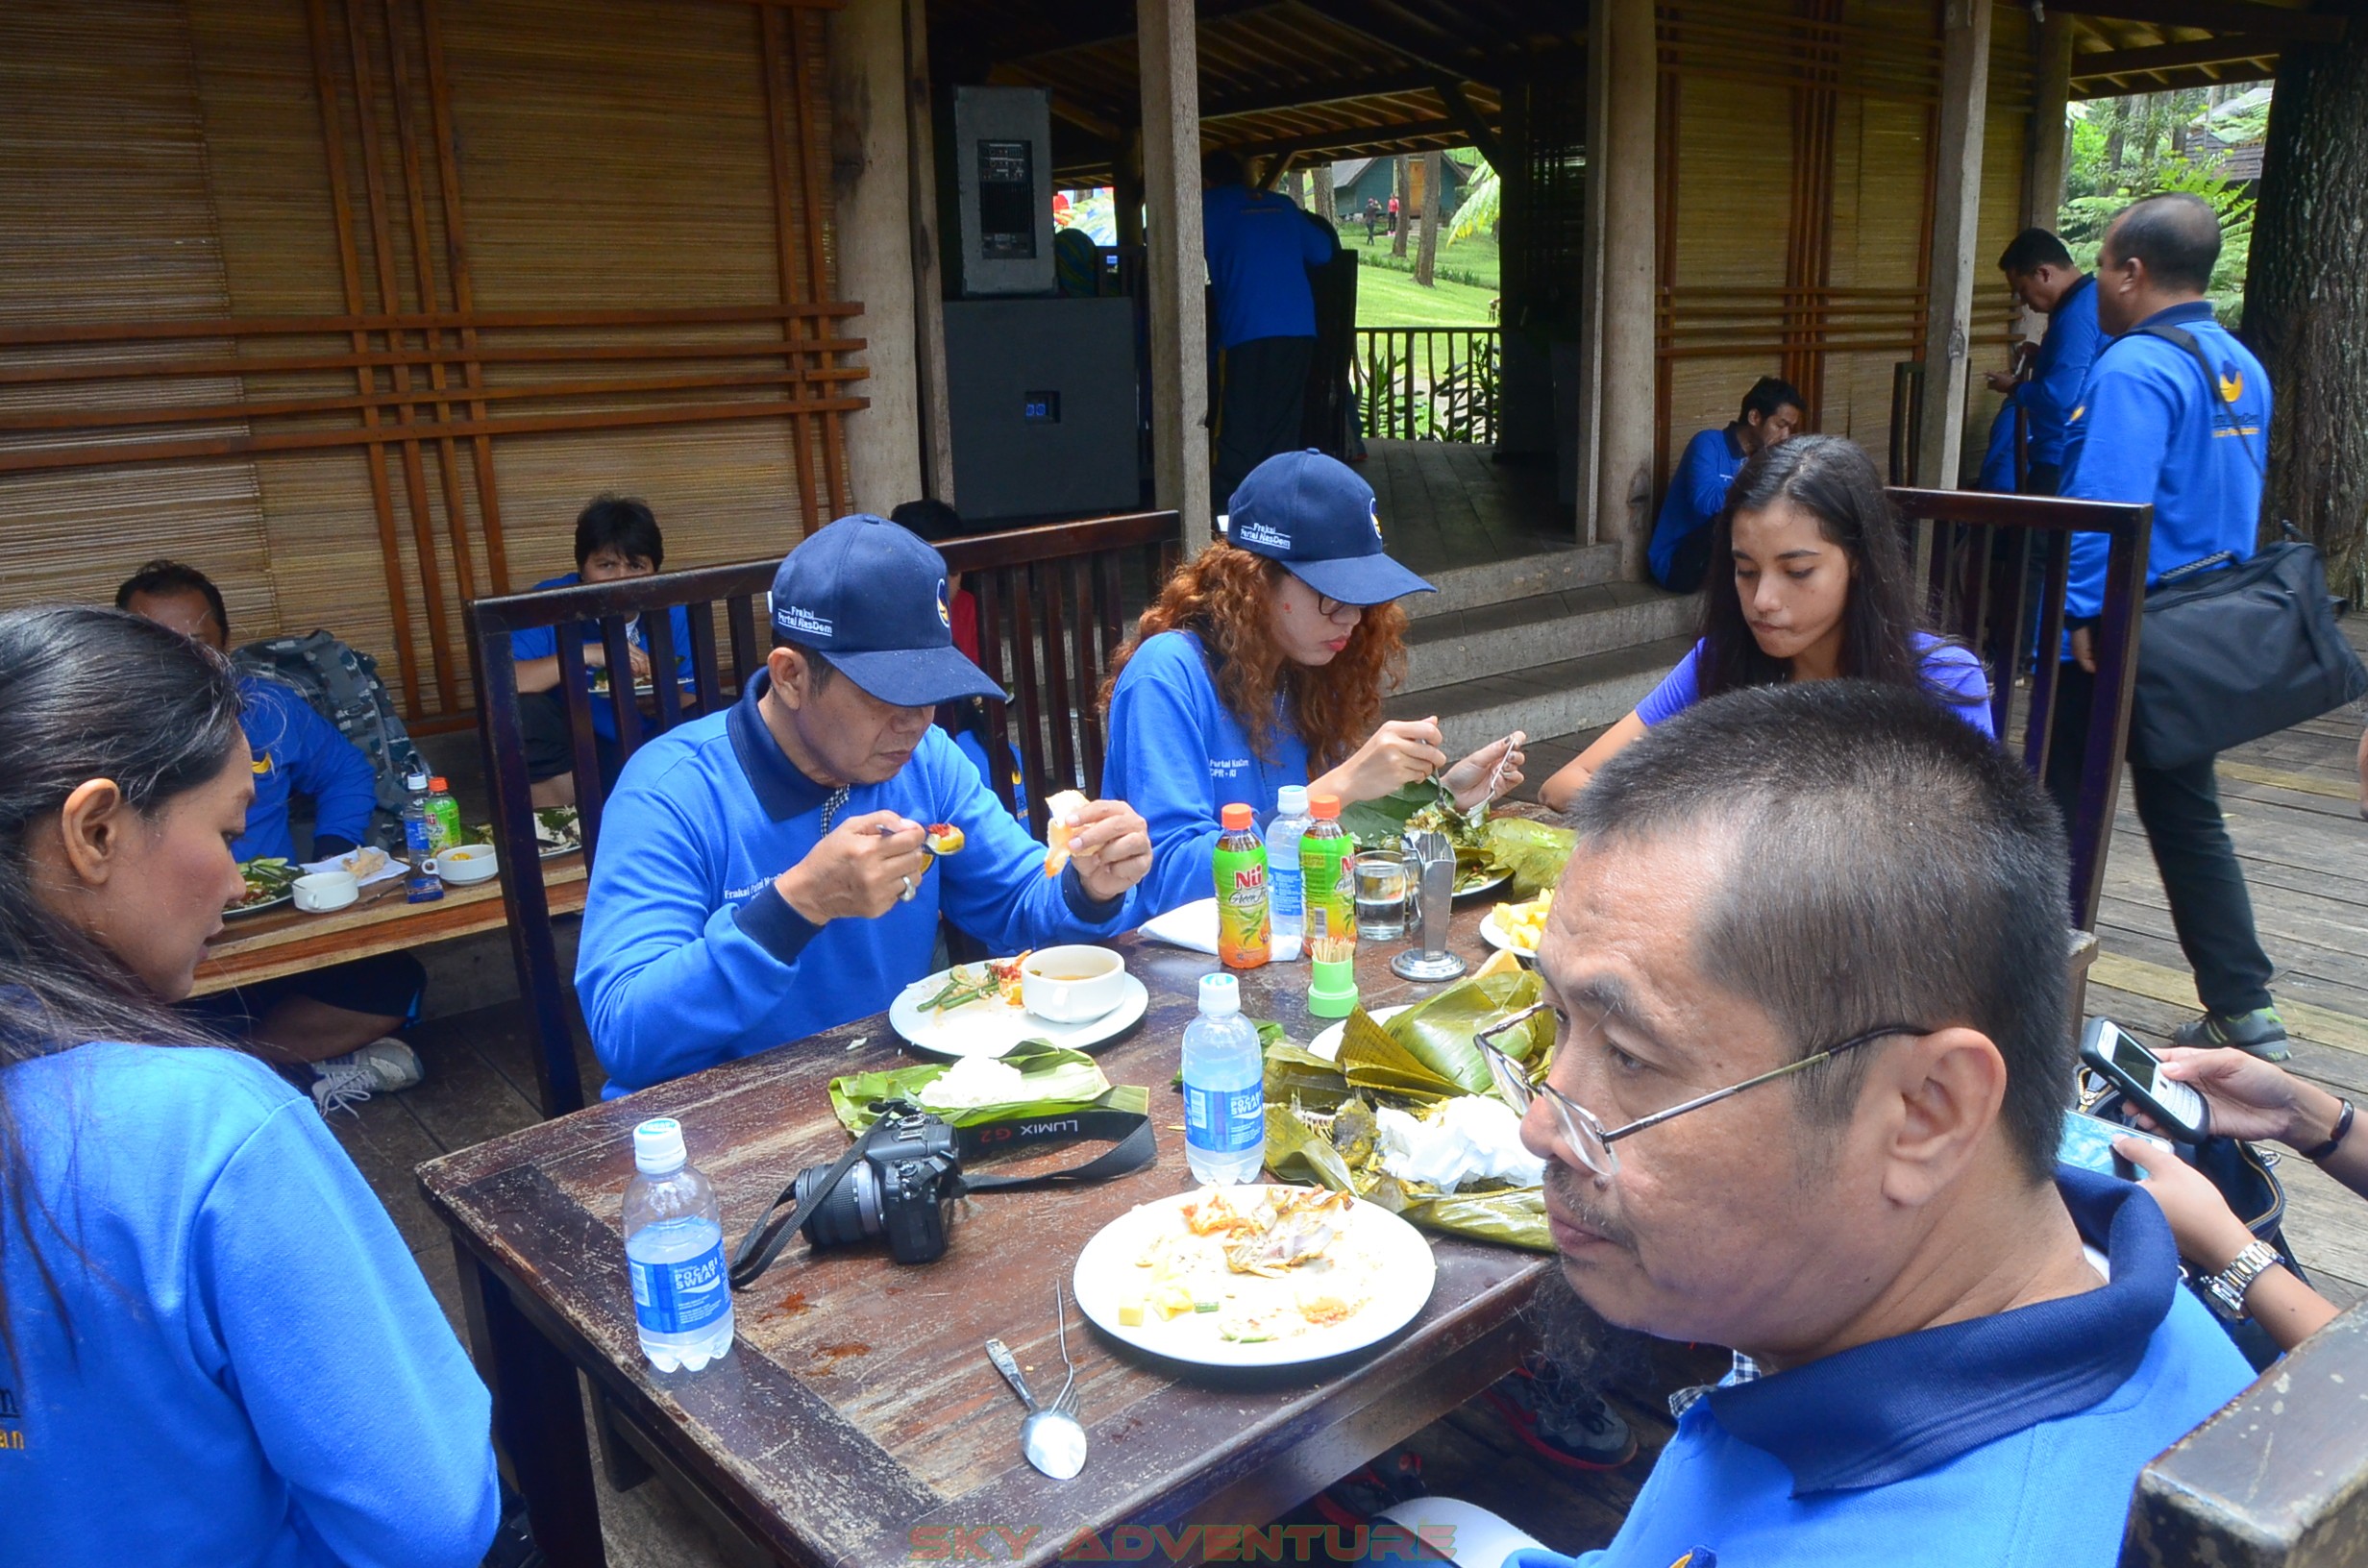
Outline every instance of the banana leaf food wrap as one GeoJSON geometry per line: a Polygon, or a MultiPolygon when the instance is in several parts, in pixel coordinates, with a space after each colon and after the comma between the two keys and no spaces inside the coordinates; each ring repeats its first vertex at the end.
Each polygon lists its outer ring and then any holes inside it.
{"type": "Polygon", "coordinates": [[[1057,1117],[1092,1109],[1147,1115],[1149,1091],[1139,1086],[1111,1086],[1096,1060],[1084,1053],[1040,1041],[1022,1041],[999,1061],[1019,1072],[1027,1097],[995,1103],[932,1107],[927,1090],[959,1064],[930,1063],[838,1077],[827,1086],[834,1114],[851,1136],[860,1136],[877,1118],[871,1107],[885,1100],[903,1098],[949,1121],[966,1157],[978,1151],[978,1139],[970,1131],[996,1123],[1057,1117]]]}
{"type": "Polygon", "coordinates": [[[1484,806],[1468,815],[1457,810],[1448,793],[1433,779],[1414,782],[1376,799],[1344,805],[1340,821],[1361,848],[1400,848],[1409,827],[1446,831],[1458,859],[1457,885],[1459,892],[1510,874],[1517,898],[1527,898],[1557,882],[1576,844],[1576,832],[1517,817],[1492,816],[1484,806]]]}
{"type": "MultiPolygon", "coordinates": [[[[1542,1188],[1489,1181],[1468,1182],[1453,1193],[1403,1179],[1383,1168],[1375,1110],[1386,1105],[1419,1115],[1463,1095],[1494,1096],[1493,1081],[1472,1036],[1478,1029],[1540,999],[1543,990],[1535,972],[1521,971],[1473,978],[1450,986],[1383,1024],[1358,1009],[1348,1018],[1336,1063],[1287,1041],[1270,1047],[1266,1059],[1266,1165],[1284,1181],[1311,1181],[1373,1201],[1423,1228],[1542,1252],[1553,1251],[1543,1213],[1542,1188]]],[[[1553,1046],[1553,1019],[1542,1013],[1496,1042],[1541,1078],[1553,1046]]]]}

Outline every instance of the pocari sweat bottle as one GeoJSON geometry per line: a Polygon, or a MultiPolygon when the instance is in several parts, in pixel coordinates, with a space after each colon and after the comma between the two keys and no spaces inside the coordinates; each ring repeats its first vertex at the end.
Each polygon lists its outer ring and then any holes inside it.
{"type": "Polygon", "coordinates": [[[624,1196],[624,1234],[641,1348],[659,1371],[699,1370],[729,1349],[735,1329],[718,1198],[709,1181],[687,1162],[679,1121],[666,1116],[644,1121],[634,1131],[636,1172],[624,1196]]]}
{"type": "Polygon", "coordinates": [[[422,772],[406,776],[406,803],[401,813],[408,869],[406,879],[406,902],[418,903],[438,900],[445,894],[440,878],[427,868],[433,853],[432,825],[428,804],[431,776],[422,772]]]}
{"type": "Polygon", "coordinates": [[[1211,1186],[1254,1183],[1262,1167],[1265,1126],[1262,1052],[1255,1027],[1241,1015],[1238,980],[1230,973],[1202,975],[1199,985],[1199,1014],[1184,1033],[1182,1054],[1188,1165],[1195,1180],[1211,1186]]]}
{"type": "Polygon", "coordinates": [[[1266,832],[1270,929],[1273,939],[1303,936],[1304,926],[1303,879],[1299,856],[1299,842],[1310,822],[1306,787],[1292,785],[1279,789],[1276,811],[1266,832]]]}

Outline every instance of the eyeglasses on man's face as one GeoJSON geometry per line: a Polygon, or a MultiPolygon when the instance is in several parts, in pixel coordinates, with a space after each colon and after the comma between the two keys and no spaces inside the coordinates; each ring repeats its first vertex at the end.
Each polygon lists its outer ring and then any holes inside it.
{"type": "Polygon", "coordinates": [[[1787,1065],[1609,1130],[1592,1112],[1548,1082],[1531,1083],[1526,1067],[1494,1042],[1542,1011],[1556,1017],[1556,1050],[1566,1032],[1567,1018],[1552,1004],[1542,1000],[1476,1032],[1475,1037],[1500,1095],[1522,1115],[1542,1093],[1551,1103],[1564,1146],[1589,1170],[1604,1181],[1617,1175],[1618,1160],[1613,1144],[1641,1131],[1734,1096],[1758,1086],[1803,1072],[1854,1049],[1893,1037],[1929,1033],[1919,1026],[1901,1023],[1885,1024],[1822,1048],[1787,1065]]]}

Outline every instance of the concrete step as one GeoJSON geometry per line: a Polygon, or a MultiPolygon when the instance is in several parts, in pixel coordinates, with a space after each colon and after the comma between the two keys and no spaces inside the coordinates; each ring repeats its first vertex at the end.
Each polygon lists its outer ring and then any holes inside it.
{"type": "Polygon", "coordinates": [[[1450,757],[1460,756],[1518,728],[1533,738],[1559,736],[1614,723],[1636,706],[1685,654],[1693,640],[1688,633],[1619,647],[1583,656],[1418,691],[1401,691],[1387,704],[1387,718],[1409,719],[1438,715],[1450,757]]]}
{"type": "Polygon", "coordinates": [[[1654,586],[1614,581],[1515,598],[1422,617],[1410,628],[1405,692],[1421,692],[1507,674],[1515,674],[1691,632],[1698,619],[1698,597],[1672,595],[1654,586]]]}
{"type": "Polygon", "coordinates": [[[1621,576],[1616,545],[1573,546],[1423,574],[1437,592],[1412,595],[1400,601],[1412,619],[1419,622],[1478,607],[1557,592],[1563,592],[1615,581],[1621,576]]]}

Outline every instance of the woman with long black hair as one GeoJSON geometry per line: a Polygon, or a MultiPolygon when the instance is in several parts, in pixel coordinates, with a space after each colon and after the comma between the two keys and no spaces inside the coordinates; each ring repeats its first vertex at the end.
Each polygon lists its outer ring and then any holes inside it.
{"type": "Polygon", "coordinates": [[[333,1563],[460,1568],[480,1561],[499,1520],[487,1396],[387,1214],[306,1098],[259,1060],[208,1039],[176,1012],[227,906],[245,891],[229,846],[244,831],[253,775],[232,671],[219,656],[173,631],[121,611],[54,606],[0,614],[0,1557],[48,1565],[333,1563]]]}
{"type": "Polygon", "coordinates": [[[1985,735],[1992,734],[1987,679],[1975,654],[1924,629],[1914,611],[1908,562],[1880,475],[1866,453],[1844,437],[1801,436],[1761,450],[1741,469],[1713,527],[1711,559],[1727,564],[1705,578],[1700,641],[1639,706],[1541,786],[1541,800],[1565,810],[1602,764],[1650,727],[1702,699],[1745,686],[1848,676],[1921,688],[1985,735]]]}

